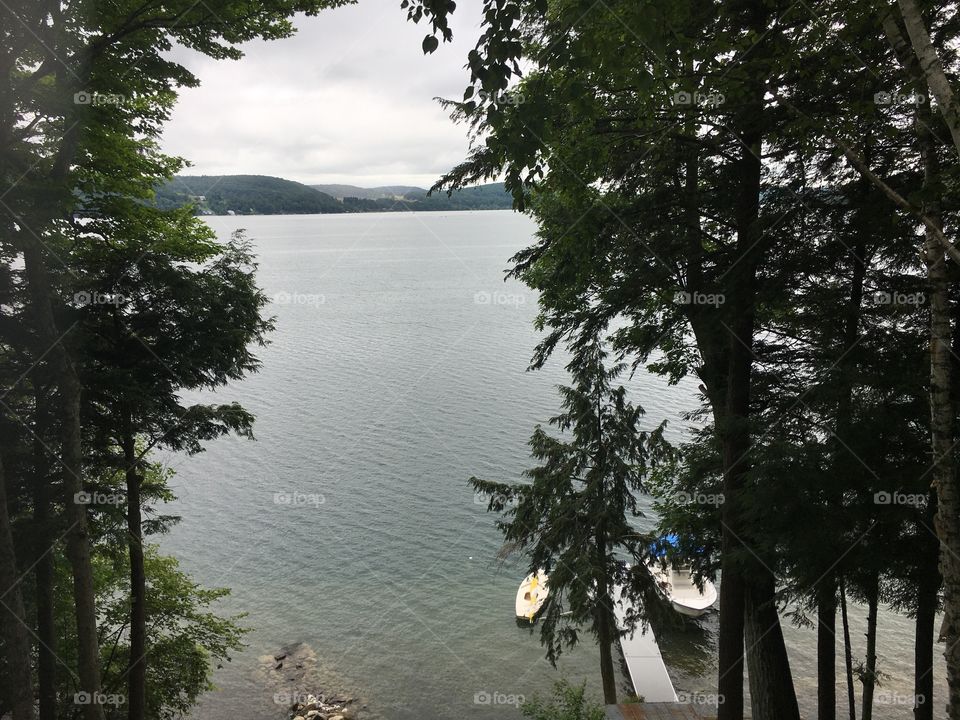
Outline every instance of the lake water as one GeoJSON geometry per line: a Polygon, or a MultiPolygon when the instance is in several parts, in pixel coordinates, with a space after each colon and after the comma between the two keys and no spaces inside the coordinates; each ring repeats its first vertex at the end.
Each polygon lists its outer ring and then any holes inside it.
{"type": "MultiPolygon", "coordinates": [[[[526,443],[534,426],[557,412],[556,384],[567,382],[561,360],[536,373],[525,372],[535,343],[536,296],[522,285],[502,280],[511,255],[529,243],[535,229],[531,220],[508,211],[487,212],[207,218],[222,237],[243,226],[256,244],[260,284],[275,301],[270,310],[278,322],[270,346],[261,350],[262,372],[218,393],[218,400],[238,400],[257,416],[256,441],[222,439],[196,458],[170,457],[181,523],[162,543],[201,584],[233,588],[224,612],[247,612],[248,648],[215,676],[219,690],[207,695],[194,716],[216,720],[285,717],[257,673],[260,657],[299,640],[314,647],[329,685],[363,697],[378,716],[395,719],[519,717],[514,700],[548,692],[559,677],[584,682],[599,697],[598,656],[589,637],[554,670],[544,659],[537,636],[517,627],[513,617],[514,594],[525,569],[519,561],[498,562],[500,535],[467,482],[470,477],[514,480],[530,463],[526,443]]],[[[887,674],[875,718],[903,718],[911,715],[903,697],[912,693],[912,622],[886,613],[879,630],[881,669],[887,674]]],[[[714,617],[701,628],[663,635],[660,645],[678,691],[714,693],[714,617]]],[[[627,384],[652,425],[668,418],[674,440],[684,435],[681,413],[695,405],[695,381],[672,387],[643,371],[627,384]]],[[[800,699],[807,718],[815,713],[814,632],[785,626],[800,699]]],[[[862,658],[863,612],[854,610],[854,642],[862,658]]],[[[938,660],[938,687],[942,687],[942,660],[938,660]]]]}

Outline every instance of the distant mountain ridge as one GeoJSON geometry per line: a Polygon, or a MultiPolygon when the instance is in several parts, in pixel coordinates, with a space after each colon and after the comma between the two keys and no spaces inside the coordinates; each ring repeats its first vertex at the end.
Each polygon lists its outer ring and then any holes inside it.
{"type": "Polygon", "coordinates": [[[425,189],[409,186],[390,186],[367,188],[349,185],[321,185],[311,186],[277,177],[256,175],[228,175],[224,176],[179,176],[156,190],[156,206],[167,209],[194,204],[197,214],[266,214],[324,214],[328,213],[506,209],[512,208],[512,198],[500,182],[464,189],[448,197],[444,192],[428,197],[425,189]]]}
{"type": "Polygon", "coordinates": [[[344,184],[325,184],[309,186],[319,191],[330,195],[339,200],[348,197],[372,200],[402,198],[411,193],[426,193],[425,189],[414,186],[385,186],[370,188],[365,188],[357,186],[344,184]]]}

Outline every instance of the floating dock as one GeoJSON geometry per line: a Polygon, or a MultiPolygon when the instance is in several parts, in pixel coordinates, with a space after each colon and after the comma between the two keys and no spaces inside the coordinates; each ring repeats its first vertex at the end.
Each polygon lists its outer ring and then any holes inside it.
{"type": "MultiPolygon", "coordinates": [[[[647,703],[678,703],[678,697],[668,674],[652,629],[648,625],[645,629],[638,627],[632,634],[621,637],[620,643],[630,678],[635,694],[647,703]]],[[[615,610],[618,626],[625,625],[626,608],[623,601],[616,603],[615,610]]],[[[620,588],[616,588],[615,596],[620,596],[620,588]]],[[[665,717],[684,717],[666,715],[665,717]]],[[[661,717],[656,714],[649,717],[661,717]]]]}

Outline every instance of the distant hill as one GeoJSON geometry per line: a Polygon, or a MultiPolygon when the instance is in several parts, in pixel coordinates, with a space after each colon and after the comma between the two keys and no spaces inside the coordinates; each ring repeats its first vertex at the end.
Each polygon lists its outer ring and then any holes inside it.
{"type": "Polygon", "coordinates": [[[276,177],[253,175],[230,175],[226,176],[179,176],[157,190],[156,205],[165,209],[194,204],[198,214],[305,214],[361,212],[508,209],[512,207],[512,199],[501,182],[462,190],[448,197],[443,193],[428,197],[425,189],[407,186],[393,186],[366,188],[348,185],[330,185],[310,186],[276,177]]]}
{"type": "Polygon", "coordinates": [[[345,211],[343,204],[331,196],[299,183],[274,177],[251,175],[229,176],[182,176],[158,189],[156,203],[161,208],[178,207],[193,202],[201,214],[295,214],[340,213],[345,211]]]}
{"type": "Polygon", "coordinates": [[[338,184],[328,184],[326,185],[311,185],[311,187],[334,197],[339,200],[348,197],[373,200],[403,197],[410,193],[424,193],[424,189],[413,186],[388,186],[369,188],[365,188],[352,185],[338,184]]]}

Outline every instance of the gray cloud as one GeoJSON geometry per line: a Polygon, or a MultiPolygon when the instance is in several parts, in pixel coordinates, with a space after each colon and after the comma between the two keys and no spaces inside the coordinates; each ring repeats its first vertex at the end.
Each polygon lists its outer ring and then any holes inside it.
{"type": "Polygon", "coordinates": [[[389,184],[428,185],[465,156],[467,149],[466,127],[454,125],[433,98],[459,96],[466,84],[465,57],[479,33],[479,3],[460,2],[454,18],[454,42],[425,57],[420,46],[428,26],[408,23],[398,0],[361,0],[359,4],[296,19],[297,35],[287,40],[249,43],[244,47],[245,57],[238,62],[214,61],[178,47],[171,54],[201,79],[201,87],[184,90],[163,138],[164,150],[193,161],[192,174],[257,174],[274,175],[308,183],[345,182],[366,186],[389,184]]]}

